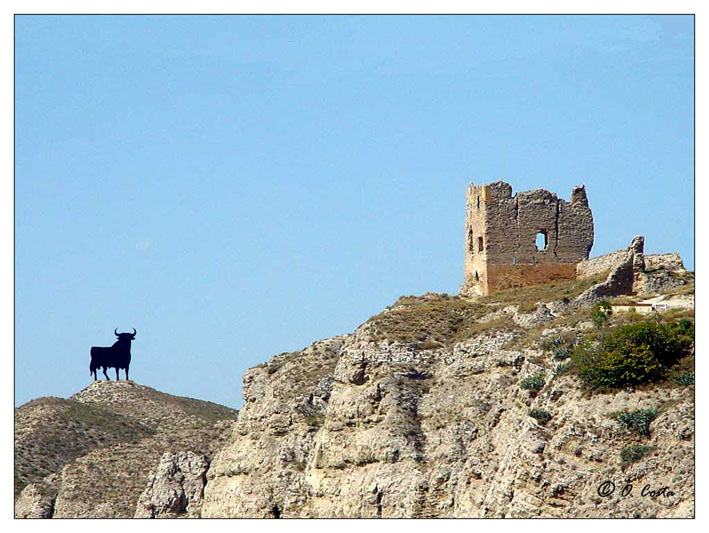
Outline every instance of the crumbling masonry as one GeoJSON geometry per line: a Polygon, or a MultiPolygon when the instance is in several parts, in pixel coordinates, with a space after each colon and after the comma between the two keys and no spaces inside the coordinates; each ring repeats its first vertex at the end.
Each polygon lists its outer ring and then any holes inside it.
{"type": "Polygon", "coordinates": [[[560,199],[554,193],[541,189],[522,192],[512,196],[512,187],[507,183],[499,181],[488,185],[470,185],[467,190],[465,268],[461,293],[465,295],[485,295],[501,290],[576,278],[576,265],[588,258],[594,239],[593,219],[584,186],[573,187],[570,203],[560,199]]]}
{"type": "Polygon", "coordinates": [[[678,253],[644,255],[644,237],[636,235],[628,248],[589,259],[594,237],[593,219],[584,186],[574,186],[569,203],[554,194],[541,188],[512,195],[512,186],[500,181],[491,184],[468,186],[465,231],[465,256],[464,281],[461,287],[461,294],[466,296],[485,295],[501,290],[560,281],[596,277],[605,278],[577,297],[575,301],[588,303],[612,296],[622,295],[655,294],[693,282],[693,274],[686,271],[678,253]]]}

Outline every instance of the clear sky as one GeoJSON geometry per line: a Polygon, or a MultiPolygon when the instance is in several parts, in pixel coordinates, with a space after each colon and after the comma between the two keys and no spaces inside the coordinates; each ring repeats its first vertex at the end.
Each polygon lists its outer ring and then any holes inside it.
{"type": "Polygon", "coordinates": [[[69,396],[89,384],[89,348],[113,343],[113,330],[137,330],[130,378],[169,393],[240,407],[242,372],[278,353],[300,349],[322,338],[347,333],[405,293],[456,292],[462,280],[466,185],[506,179],[516,191],[544,187],[567,199],[575,184],[585,184],[595,221],[594,257],[627,246],[635,234],[646,235],[646,253],[680,252],[688,269],[694,269],[693,18],[688,16],[230,17],[22,16],[16,18],[15,81],[16,307],[15,404],[41,396],[69,396]]]}

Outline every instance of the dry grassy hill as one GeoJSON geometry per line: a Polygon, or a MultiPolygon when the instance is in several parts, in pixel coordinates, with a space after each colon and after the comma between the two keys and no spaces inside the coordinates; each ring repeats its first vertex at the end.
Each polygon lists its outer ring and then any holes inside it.
{"type": "Polygon", "coordinates": [[[155,430],[132,418],[111,412],[96,405],[88,405],[75,401],[54,397],[34,399],[15,410],[15,496],[27,485],[40,480],[51,473],[57,472],[71,461],[87,453],[94,448],[123,442],[130,443],[155,434],[155,430]]]}
{"type": "Polygon", "coordinates": [[[237,416],[237,411],[214,403],[170,395],[130,381],[97,381],[68,399],[54,398],[40,398],[23,405],[15,410],[15,496],[22,494],[16,502],[16,516],[88,517],[93,516],[132,517],[139,495],[145,488],[149,472],[159,461],[162,454],[168,451],[188,450],[211,457],[227,436],[231,423],[237,416]]]}

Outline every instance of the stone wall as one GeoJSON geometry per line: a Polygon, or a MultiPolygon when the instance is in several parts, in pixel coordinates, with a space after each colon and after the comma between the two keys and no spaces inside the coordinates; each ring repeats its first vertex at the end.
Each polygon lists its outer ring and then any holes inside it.
{"type": "Polygon", "coordinates": [[[685,270],[683,263],[679,254],[675,252],[676,253],[656,254],[644,255],[645,263],[645,271],[651,271],[659,269],[664,269],[670,271],[681,271],[685,270]]]}
{"type": "MultiPolygon", "coordinates": [[[[644,236],[635,236],[628,248],[598,257],[596,268],[610,268],[610,272],[605,280],[592,286],[576,298],[576,303],[586,305],[607,297],[635,294],[642,291],[642,285],[644,273],[644,236]]],[[[596,273],[604,271],[599,269],[596,273]]]]}
{"type": "Polygon", "coordinates": [[[628,249],[623,249],[579,262],[576,267],[576,271],[578,279],[593,277],[606,272],[614,268],[625,260],[628,253],[628,249]]]}
{"type": "Polygon", "coordinates": [[[559,281],[572,280],[576,279],[576,265],[573,263],[560,263],[558,264],[518,265],[490,265],[487,270],[488,276],[488,291],[491,293],[502,290],[525,286],[545,284],[559,281]]]}
{"type": "Polygon", "coordinates": [[[466,223],[466,238],[464,280],[461,290],[462,294],[487,294],[503,288],[519,287],[561,279],[574,279],[570,273],[578,262],[588,258],[594,236],[592,212],[589,208],[584,186],[578,186],[573,189],[570,203],[558,198],[556,194],[540,189],[522,192],[512,195],[512,187],[505,182],[500,181],[487,185],[470,185],[467,192],[466,223]],[[536,242],[538,233],[544,235],[545,245],[538,249],[536,242]],[[566,267],[542,268],[542,265],[567,265],[566,267]],[[561,278],[554,278],[554,272],[564,273],[561,278]],[[495,274],[491,273],[495,265],[495,274]]]}
{"type": "Polygon", "coordinates": [[[485,215],[485,206],[492,201],[491,190],[489,186],[477,186],[470,184],[467,191],[465,238],[464,288],[460,291],[470,294],[487,294],[487,266],[486,239],[487,227],[485,215]]]}

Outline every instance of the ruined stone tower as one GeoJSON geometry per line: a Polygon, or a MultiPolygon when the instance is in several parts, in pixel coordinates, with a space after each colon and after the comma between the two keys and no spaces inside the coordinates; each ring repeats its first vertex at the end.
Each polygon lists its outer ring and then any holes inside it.
{"type": "Polygon", "coordinates": [[[594,239],[593,220],[584,185],[573,187],[570,203],[541,188],[512,195],[512,187],[507,183],[499,181],[487,185],[470,185],[467,191],[464,281],[460,292],[464,295],[485,295],[504,289],[575,279],[577,263],[588,258],[594,239]]]}

